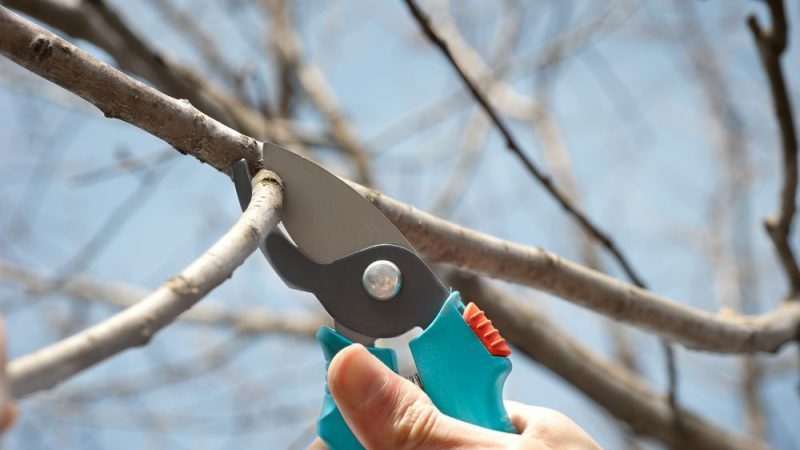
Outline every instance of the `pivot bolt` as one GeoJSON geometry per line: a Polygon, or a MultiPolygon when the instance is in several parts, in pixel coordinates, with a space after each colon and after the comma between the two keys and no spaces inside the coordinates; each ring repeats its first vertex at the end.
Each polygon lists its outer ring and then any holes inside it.
{"type": "Polygon", "coordinates": [[[383,301],[388,300],[396,296],[400,291],[402,284],[402,274],[399,268],[392,262],[385,260],[379,260],[370,264],[365,270],[362,277],[362,284],[367,293],[374,299],[383,301]]]}

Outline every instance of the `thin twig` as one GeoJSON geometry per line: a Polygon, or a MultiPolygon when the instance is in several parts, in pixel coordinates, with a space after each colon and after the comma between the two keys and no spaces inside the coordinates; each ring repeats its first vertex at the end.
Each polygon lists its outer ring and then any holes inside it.
{"type": "Polygon", "coordinates": [[[418,6],[414,0],[404,0],[409,9],[427,37],[442,51],[472,95],[491,119],[503,137],[507,147],[512,153],[518,157],[529,173],[535,177],[568,214],[574,217],[587,232],[610,252],[632,282],[638,286],[645,287],[643,280],[636,272],[611,238],[597,226],[584,213],[577,209],[569,198],[556,186],[551,177],[542,171],[525,153],[499,114],[479,88],[469,77],[453,56],[447,44],[436,32],[433,28],[430,20],[418,6]]]}
{"type": "MultiPolygon", "coordinates": [[[[480,108],[475,108],[468,119],[462,141],[463,150],[439,192],[434,199],[430,210],[439,216],[446,217],[450,215],[465,190],[467,185],[480,161],[480,157],[488,134],[490,124],[480,108]]],[[[506,62],[511,58],[514,48],[517,44],[522,26],[522,16],[518,4],[514,3],[505,14],[498,24],[498,30],[491,51],[492,66],[498,65],[503,68],[485,77],[491,80],[487,88],[488,92],[502,82],[509,66],[506,62]]],[[[485,69],[491,72],[490,68],[485,69]]]]}
{"type": "Polygon", "coordinates": [[[162,13],[164,17],[172,23],[176,31],[184,36],[187,43],[196,47],[209,65],[213,69],[228,82],[232,84],[236,83],[240,76],[234,68],[227,61],[206,29],[198,25],[195,21],[197,16],[195,11],[189,12],[183,10],[174,4],[172,0],[151,0],[152,4],[162,13]]]}
{"type": "Polygon", "coordinates": [[[768,78],[774,109],[780,132],[783,162],[783,183],[780,194],[780,204],[778,210],[764,221],[766,229],[772,240],[788,280],[790,289],[787,298],[795,300],[800,299],[800,268],[790,244],[792,222],[796,209],[796,193],[798,182],[797,135],[794,123],[792,107],[781,63],[781,58],[787,46],[788,25],[782,0],[767,0],[772,20],[772,28],[765,31],[754,14],[749,16],[747,22],[757,46],[764,70],[768,78]]]}
{"type": "Polygon", "coordinates": [[[69,176],[68,180],[76,186],[84,186],[96,183],[127,174],[134,173],[152,168],[173,159],[178,156],[174,150],[168,148],[136,156],[128,154],[118,156],[113,162],[97,167],[87,169],[83,169],[79,172],[69,176]]]}
{"type": "Polygon", "coordinates": [[[320,67],[303,55],[302,43],[297,31],[292,22],[288,6],[283,0],[264,0],[271,13],[276,31],[275,48],[281,54],[281,58],[293,71],[305,93],[327,122],[331,135],[353,161],[357,170],[357,174],[362,183],[372,185],[373,180],[369,163],[369,153],[358,140],[356,132],[346,118],[333,89],[330,85],[320,67]]]}

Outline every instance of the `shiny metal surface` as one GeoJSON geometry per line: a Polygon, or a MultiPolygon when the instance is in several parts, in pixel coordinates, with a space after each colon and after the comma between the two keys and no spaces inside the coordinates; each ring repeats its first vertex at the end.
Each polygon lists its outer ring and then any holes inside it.
{"type": "Polygon", "coordinates": [[[367,200],[334,175],[307,159],[275,144],[263,142],[264,166],[277,173],[283,181],[285,188],[282,221],[291,238],[304,253],[315,262],[325,264],[368,247],[380,244],[394,244],[413,251],[413,247],[385,216],[367,200]]]}
{"type": "Polygon", "coordinates": [[[399,268],[391,261],[379,260],[370,264],[364,271],[362,278],[362,284],[366,292],[373,298],[380,301],[386,301],[392,299],[399,293],[402,283],[402,274],[399,268]]]}

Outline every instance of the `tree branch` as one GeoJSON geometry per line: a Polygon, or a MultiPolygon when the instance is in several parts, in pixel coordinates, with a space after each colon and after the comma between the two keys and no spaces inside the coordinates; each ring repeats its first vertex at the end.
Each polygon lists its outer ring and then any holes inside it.
{"type": "Polygon", "coordinates": [[[0,53],[29,70],[73,92],[96,106],[109,118],[119,118],[163,139],[184,154],[189,154],[223,172],[227,173],[232,164],[245,157],[252,168],[261,168],[261,153],[256,140],[237,132],[214,120],[194,107],[186,100],[177,100],[133,79],[50,32],[2,8],[0,12],[0,53]]]}
{"type": "Polygon", "coordinates": [[[783,183],[780,195],[780,204],[778,210],[764,221],[765,227],[773,243],[789,282],[789,293],[788,298],[796,300],[800,297],[800,269],[790,244],[792,222],[796,209],[796,193],[798,182],[798,163],[797,156],[798,144],[791,103],[781,65],[781,57],[787,46],[787,26],[783,0],[767,0],[772,20],[772,29],[764,30],[754,15],[749,16],[747,22],[757,46],[763,67],[768,77],[775,115],[779,126],[781,140],[783,161],[783,183]]]}
{"type": "Polygon", "coordinates": [[[276,175],[267,171],[259,171],[253,179],[253,192],[250,204],[231,229],[197,259],[176,276],[170,279],[154,292],[133,306],[77,334],[10,362],[8,368],[11,390],[14,396],[19,398],[40,390],[51,388],[73,375],[126,349],[144,345],[160,330],[171,323],[182,313],[190,308],[214,288],[229,278],[237,267],[255,250],[278,221],[282,198],[282,187],[276,175]]]}
{"type": "Polygon", "coordinates": [[[419,7],[414,0],[404,0],[409,9],[424,33],[443,53],[475,99],[481,106],[504,138],[507,147],[513,154],[517,156],[528,171],[534,177],[568,214],[572,216],[589,234],[606,248],[618,262],[625,273],[635,284],[641,287],[645,287],[643,280],[639,276],[611,238],[596,225],[592,220],[576,207],[566,194],[553,182],[552,178],[541,170],[525,153],[499,114],[477,85],[467,74],[455,58],[448,45],[433,28],[430,20],[419,7]]]}
{"type": "Polygon", "coordinates": [[[697,309],[590,269],[540,248],[525,246],[453,224],[390,198],[374,190],[352,183],[350,184],[381,210],[400,230],[418,250],[433,262],[445,263],[487,276],[540,289],[609,317],[641,327],[673,339],[691,348],[727,353],[773,352],[797,337],[800,327],[800,302],[785,303],[772,312],[756,316],[714,314],[697,309]]]}
{"type": "Polygon", "coordinates": [[[356,132],[346,119],[333,90],[319,66],[303,57],[303,53],[301,40],[292,22],[287,4],[282,0],[263,0],[272,17],[273,23],[276,29],[274,45],[280,57],[296,75],[300,85],[327,122],[331,135],[354,162],[360,182],[369,185],[373,184],[368,158],[370,154],[361,144],[356,136],[356,132]]]}
{"type": "MultiPolygon", "coordinates": [[[[226,60],[208,31],[212,30],[205,29],[195,21],[197,17],[195,11],[185,11],[176,5],[170,0],[151,0],[152,5],[157,8],[166,20],[170,21],[176,31],[184,37],[186,42],[194,46],[213,70],[222,77],[225,82],[231,84],[241,84],[242,74],[237,72],[226,60]]],[[[241,106],[249,108],[246,104],[241,106]]]]}
{"type": "Polygon", "coordinates": [[[190,69],[175,62],[155,51],[135,33],[114,10],[101,0],[72,2],[56,0],[0,0],[4,4],[60,29],[73,37],[86,40],[108,52],[121,68],[143,77],[172,96],[188,99],[201,110],[228,125],[261,139],[274,134],[273,126],[257,111],[238,98],[228,93],[224,89],[205,80],[190,69]]]}

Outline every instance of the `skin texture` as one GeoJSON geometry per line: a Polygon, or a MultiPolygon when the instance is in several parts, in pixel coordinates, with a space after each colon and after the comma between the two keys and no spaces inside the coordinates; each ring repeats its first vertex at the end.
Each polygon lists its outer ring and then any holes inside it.
{"type": "MultiPolygon", "coordinates": [[[[422,390],[412,383],[394,373],[373,356],[362,345],[353,345],[338,353],[331,363],[328,374],[328,382],[333,396],[348,425],[367,450],[509,449],[526,450],[601,450],[600,446],[574,422],[562,414],[552,410],[513,402],[505,403],[510,416],[520,435],[499,432],[478,427],[446,416],[439,412],[422,390]]],[[[310,445],[309,450],[324,450],[328,447],[318,438],[310,445]]]]}

